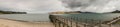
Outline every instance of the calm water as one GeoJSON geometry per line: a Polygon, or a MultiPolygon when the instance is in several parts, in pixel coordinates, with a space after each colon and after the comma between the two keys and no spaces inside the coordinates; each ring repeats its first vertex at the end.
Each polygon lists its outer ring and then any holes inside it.
{"type": "Polygon", "coordinates": [[[114,20],[112,19],[120,16],[120,13],[107,13],[101,14],[89,13],[83,13],[79,14],[69,14],[59,15],[65,17],[68,19],[72,18],[73,20],[78,21],[86,22],[90,23],[91,22],[92,24],[94,19],[94,21],[96,22],[101,21],[105,22],[103,21],[107,21],[114,20]],[[91,19],[92,19],[93,19],[92,21],[91,19]]]}
{"type": "MultiPolygon", "coordinates": [[[[83,13],[79,14],[62,14],[61,16],[67,17],[70,18],[72,17],[73,20],[80,21],[79,20],[80,20],[81,22],[80,18],[81,19],[91,19],[98,20],[107,21],[111,20],[116,17],[119,17],[120,15],[120,13],[113,13],[101,14],[88,13],[83,13]],[[80,19],[77,20],[75,19],[80,19]]],[[[3,14],[1,15],[0,16],[1,18],[5,18],[17,20],[20,20],[33,22],[38,21],[50,21],[49,18],[49,14],[3,14]]]]}
{"type": "Polygon", "coordinates": [[[30,21],[30,22],[41,21],[50,21],[49,18],[49,14],[2,14],[4,15],[0,15],[1,18],[5,18],[17,20],[30,21]]]}

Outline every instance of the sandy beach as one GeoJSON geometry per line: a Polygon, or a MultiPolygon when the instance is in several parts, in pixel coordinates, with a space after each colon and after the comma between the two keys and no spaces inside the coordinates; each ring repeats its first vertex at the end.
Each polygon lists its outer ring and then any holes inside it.
{"type": "Polygon", "coordinates": [[[54,25],[50,22],[44,22],[36,23],[24,22],[15,21],[3,19],[0,19],[0,27],[54,27],[54,25]]]}

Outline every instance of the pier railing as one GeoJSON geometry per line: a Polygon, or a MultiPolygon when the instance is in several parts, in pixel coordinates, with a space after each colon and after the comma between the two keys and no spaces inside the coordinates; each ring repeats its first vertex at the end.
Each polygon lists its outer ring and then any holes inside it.
{"type": "Polygon", "coordinates": [[[107,25],[103,24],[102,23],[100,20],[88,19],[80,19],[73,17],[65,17],[57,15],[50,15],[50,16],[51,23],[52,21],[54,25],[55,23],[55,27],[112,27],[112,25],[111,24],[107,25]],[[86,20],[84,22],[81,20],[86,20]],[[74,21],[75,20],[77,21],[74,21]],[[78,21],[79,20],[81,21],[78,21]],[[90,21],[92,22],[89,22],[90,21]],[[97,21],[97,22],[96,23],[96,21],[97,21]]]}

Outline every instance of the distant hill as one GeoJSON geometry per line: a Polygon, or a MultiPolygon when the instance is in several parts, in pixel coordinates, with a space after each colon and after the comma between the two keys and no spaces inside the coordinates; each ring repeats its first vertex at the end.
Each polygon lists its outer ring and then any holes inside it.
{"type": "MultiPolygon", "coordinates": [[[[62,11],[57,11],[59,12],[52,12],[48,14],[71,14],[82,13],[95,13],[93,12],[87,12],[75,11],[66,12],[62,11]]],[[[120,11],[116,10],[117,11],[109,12],[110,13],[120,13],[120,11]]]]}
{"type": "Polygon", "coordinates": [[[120,13],[120,11],[116,10],[117,11],[110,12],[113,13],[120,13]]]}
{"type": "Polygon", "coordinates": [[[56,12],[51,12],[48,14],[73,14],[80,13],[80,11],[71,11],[69,12],[60,11],[56,12]]]}
{"type": "Polygon", "coordinates": [[[19,12],[7,11],[0,11],[0,14],[28,14],[25,12],[19,12]]]}

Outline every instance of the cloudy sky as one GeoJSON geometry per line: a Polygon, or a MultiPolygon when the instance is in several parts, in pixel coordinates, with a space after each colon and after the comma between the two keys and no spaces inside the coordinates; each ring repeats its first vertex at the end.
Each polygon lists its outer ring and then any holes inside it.
{"type": "Polygon", "coordinates": [[[69,7],[73,9],[73,10],[85,12],[91,12],[102,13],[111,12],[116,10],[120,10],[120,0],[63,0],[64,4],[66,3],[67,5],[67,7],[69,7]]]}
{"type": "Polygon", "coordinates": [[[66,11],[70,9],[68,9],[63,6],[62,5],[61,1],[55,0],[0,0],[0,10],[9,11],[24,11],[30,13],[45,13],[55,11],[66,11]]]}
{"type": "Polygon", "coordinates": [[[9,11],[18,11],[32,13],[44,13],[56,11],[72,11],[70,10],[74,11],[78,11],[89,12],[95,12],[99,13],[110,12],[117,10],[120,10],[119,6],[120,8],[120,3],[119,5],[120,1],[120,0],[0,0],[0,10],[9,11]]]}

